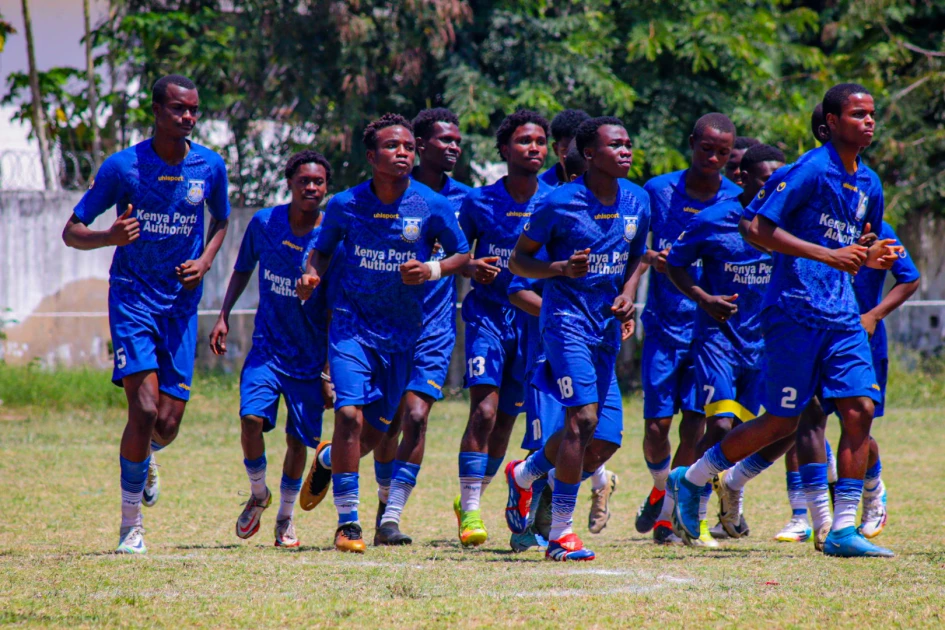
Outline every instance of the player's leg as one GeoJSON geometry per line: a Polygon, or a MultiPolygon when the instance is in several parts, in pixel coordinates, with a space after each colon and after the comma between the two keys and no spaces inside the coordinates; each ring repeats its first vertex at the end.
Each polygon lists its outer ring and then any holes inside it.
{"type": "Polygon", "coordinates": [[[808,516],[807,504],[802,485],[795,439],[795,444],[790,447],[784,457],[787,493],[789,502],[792,512],[791,518],[787,525],[776,534],[775,540],[782,542],[807,542],[812,537],[812,531],[808,516]]]}
{"type": "Polygon", "coordinates": [[[388,429],[373,451],[375,478],[378,488],[378,508],[376,518],[376,529],[380,528],[381,520],[388,504],[391,482],[395,465],[394,461],[397,453],[404,410],[405,393],[388,429]]]}
{"type": "MultiPolygon", "coordinates": [[[[882,468],[878,443],[871,436],[870,441],[868,466],[864,480],[863,505],[860,528],[860,532],[868,539],[874,538],[882,532],[887,522],[888,515],[886,507],[887,503],[886,488],[881,478],[882,468]]],[[[884,406],[888,369],[888,360],[874,358],[874,367],[882,401],[875,404],[874,419],[884,416],[884,406]]]]}
{"type": "Polygon", "coordinates": [[[492,385],[477,385],[469,388],[471,409],[467,425],[462,438],[458,460],[460,488],[460,495],[454,502],[454,511],[457,517],[460,540],[464,546],[478,546],[485,542],[487,535],[480,511],[480,501],[483,481],[488,463],[488,451],[489,439],[498,413],[499,387],[492,385]]]}
{"type": "Polygon", "coordinates": [[[822,551],[824,542],[832,527],[833,520],[828,482],[828,468],[825,435],[827,416],[818,398],[814,398],[805,408],[800,420],[796,437],[796,446],[802,490],[805,496],[806,506],[810,513],[815,547],[818,551],[822,551]]]}
{"type": "Polygon", "coordinates": [[[280,502],[274,532],[275,546],[291,548],[299,546],[300,542],[296,533],[294,523],[294,507],[302,485],[302,477],[304,473],[307,456],[307,445],[291,434],[286,433],[286,443],[287,447],[280,486],[280,502]]]}
{"type": "Polygon", "coordinates": [[[642,534],[653,530],[664,507],[666,480],[669,474],[672,453],[669,434],[675,409],[674,364],[675,352],[671,349],[664,349],[655,338],[646,337],[643,344],[642,367],[644,406],[644,424],[643,451],[645,462],[653,480],[652,489],[639,508],[635,522],[636,530],[642,534]]]}
{"type": "Polygon", "coordinates": [[[606,470],[605,465],[622,444],[623,424],[623,416],[622,399],[617,378],[614,372],[603,406],[600,411],[600,416],[593,440],[585,454],[585,471],[591,471],[592,500],[587,529],[593,534],[601,533],[611,518],[610,500],[618,484],[617,474],[606,470]]]}
{"type": "Polygon", "coordinates": [[[525,358],[528,352],[521,315],[516,310],[516,316],[503,342],[503,355],[505,359],[501,380],[496,420],[488,440],[488,457],[480,494],[484,492],[501,468],[517,418],[524,409],[526,394],[525,358]]]}

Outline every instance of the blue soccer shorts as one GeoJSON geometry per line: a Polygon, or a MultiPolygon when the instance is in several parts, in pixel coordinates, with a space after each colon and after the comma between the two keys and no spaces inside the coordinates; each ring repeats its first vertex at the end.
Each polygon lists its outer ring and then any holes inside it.
{"type": "Polygon", "coordinates": [[[405,390],[427,395],[435,400],[443,399],[442,389],[445,383],[450,362],[456,338],[454,329],[448,329],[432,334],[424,334],[417,342],[413,355],[411,375],[405,390]]]}
{"type": "Polygon", "coordinates": [[[767,360],[764,368],[765,392],[762,402],[767,411],[775,416],[790,417],[799,415],[814,395],[822,394],[825,404],[834,399],[867,396],[877,403],[882,403],[881,388],[873,366],[868,337],[864,329],[848,330],[813,329],[796,322],[770,308],[767,318],[763,320],[763,330],[767,360]],[[771,360],[775,356],[782,360],[771,360]]]}
{"type": "Polygon", "coordinates": [[[296,379],[274,370],[262,353],[253,348],[247,356],[240,377],[240,416],[255,416],[264,419],[264,431],[268,432],[276,427],[280,395],[284,398],[287,409],[286,433],[311,448],[316,448],[321,439],[322,419],[325,404],[322,394],[320,377],[312,379],[296,379]]]}
{"type": "MultiPolygon", "coordinates": [[[[524,450],[534,451],[543,446],[552,435],[564,428],[566,419],[566,408],[552,395],[534,386],[530,386],[526,402],[526,414],[527,422],[522,446],[524,450]]],[[[613,372],[603,405],[598,407],[598,422],[593,439],[612,443],[621,446],[623,434],[623,412],[622,399],[615,372],[613,372]]]]}
{"type": "Polygon", "coordinates": [[[697,396],[694,359],[690,348],[676,348],[663,345],[653,336],[644,337],[642,357],[642,378],[644,402],[644,419],[651,419],[672,417],[681,410],[686,411],[703,412],[697,396]]]}
{"type": "Polygon", "coordinates": [[[109,297],[109,324],[114,352],[113,383],[122,387],[122,379],[133,374],[153,370],[157,372],[160,391],[180,400],[188,401],[193,379],[197,334],[197,314],[181,317],[170,317],[154,314],[136,306],[123,303],[110,292],[109,297]]]}
{"type": "Polygon", "coordinates": [[[599,343],[593,344],[550,328],[545,328],[542,332],[542,342],[545,350],[546,360],[544,367],[536,369],[535,384],[544,391],[550,394],[561,404],[566,407],[576,407],[605,401],[615,369],[616,357],[618,348],[608,343],[599,343]]]}
{"type": "Polygon", "coordinates": [[[695,370],[698,399],[703,407],[707,417],[717,416],[737,418],[745,423],[759,415],[764,387],[762,368],[752,369],[733,363],[727,356],[704,344],[700,344],[695,351],[695,370]]]}
{"type": "Polygon", "coordinates": [[[475,300],[463,300],[463,318],[466,324],[465,339],[466,368],[464,381],[467,388],[484,385],[499,387],[499,411],[514,416],[522,412],[525,403],[526,361],[527,352],[525,334],[526,314],[518,309],[510,306],[482,309],[475,300]]]}

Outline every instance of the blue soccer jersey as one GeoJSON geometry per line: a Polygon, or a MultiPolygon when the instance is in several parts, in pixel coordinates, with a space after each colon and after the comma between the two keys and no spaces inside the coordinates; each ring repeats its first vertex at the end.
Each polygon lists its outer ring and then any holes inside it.
{"type": "MultiPolygon", "coordinates": [[[[831,143],[803,155],[764,199],[758,213],[798,238],[831,249],[838,249],[857,242],[865,224],[880,226],[885,208],[882,187],[877,175],[859,159],[857,172],[849,175],[831,143]]],[[[810,328],[825,328],[833,330],[856,330],[860,328],[859,310],[850,275],[817,261],[783,254],[775,256],[771,284],[764,303],[765,308],[775,307],[794,321],[810,328]]]]}
{"type": "Polygon", "coordinates": [[[567,260],[574,252],[590,249],[589,272],[581,278],[555,277],[546,280],[541,313],[541,333],[553,328],[561,334],[579,338],[593,344],[613,344],[616,348],[620,342],[620,326],[611,309],[614,301],[623,288],[628,258],[642,256],[646,250],[645,240],[649,228],[650,214],[649,199],[642,188],[625,180],[619,180],[618,200],[610,206],[602,205],[586,186],[582,177],[553,191],[543,199],[524,228],[524,234],[533,240],[544,245],[551,261],[567,260]]]}
{"type": "Polygon", "coordinates": [[[556,164],[538,176],[538,179],[552,188],[556,187],[564,183],[559,177],[559,168],[562,172],[564,170],[558,161],[556,164]]]}
{"type": "Polygon", "coordinates": [[[761,190],[755,196],[748,205],[742,209],[742,217],[750,222],[754,219],[764,202],[777,187],[795,164],[791,163],[783,166],[773,172],[761,190]]]}
{"type": "Polygon", "coordinates": [[[753,248],[739,235],[738,226],[742,213],[742,207],[738,200],[728,200],[715,205],[693,216],[670,250],[667,263],[675,267],[689,267],[698,261],[703,264],[699,286],[710,295],[737,295],[737,312],[726,322],[718,322],[700,308],[696,315],[694,340],[743,367],[754,368],[759,366],[764,347],[760,323],[763,301],[771,278],[772,264],[771,257],[753,248]]]}
{"type": "Polygon", "coordinates": [[[73,212],[86,226],[113,206],[122,215],[130,203],[140,224],[140,237],[130,244],[116,248],[110,271],[110,292],[124,303],[164,316],[189,316],[195,313],[202,294],[202,285],[192,291],[184,289],[174,269],[188,260],[198,259],[204,249],[204,202],[216,220],[226,220],[231,212],[226,190],[228,186],[225,163],[219,155],[193,142],[188,153],[180,164],[169,166],[154,151],[149,139],[107,158],[73,212]]]}
{"type": "MultiPolygon", "coordinates": [[[[860,312],[865,313],[873,309],[882,301],[884,285],[887,271],[883,270],[862,267],[854,278],[854,290],[860,312]]],[[[907,251],[903,250],[890,270],[897,283],[909,283],[919,279],[919,272],[907,251]]],[[[887,337],[884,321],[880,319],[870,341],[874,361],[888,358],[887,337]]],[[[892,227],[884,221],[878,234],[878,239],[895,239],[898,243],[899,239],[892,227]]]]}
{"type": "MultiPolygon", "coordinates": [[[[296,282],[304,271],[307,254],[313,246],[320,227],[302,236],[296,236],[290,226],[288,204],[259,210],[251,220],[244,235],[234,268],[236,272],[250,273],[258,266],[259,302],[254,322],[253,347],[276,371],[297,379],[316,379],[324,367],[327,356],[327,330],[318,330],[295,293],[296,282]]],[[[319,286],[315,292],[322,292],[326,287],[319,286]]],[[[313,296],[312,300],[318,301],[318,296],[313,296]]]]}
{"type": "MultiPolygon", "coordinates": [[[[652,178],[643,187],[649,195],[651,215],[652,248],[660,251],[672,246],[692,216],[710,206],[725,200],[734,199],[742,192],[740,187],[723,177],[718,193],[710,200],[700,201],[692,198],[686,192],[686,169],[652,178]]],[[[688,347],[692,338],[696,307],[693,301],[681,294],[665,274],[651,272],[646,303],[641,319],[647,336],[657,339],[663,346],[680,348],[688,347]]],[[[689,271],[697,282],[701,272],[697,262],[689,271]]]]}
{"type": "MultiPolygon", "coordinates": [[[[451,334],[454,329],[456,296],[455,283],[455,277],[445,277],[438,281],[428,283],[424,300],[424,328],[426,334],[451,334]]],[[[467,194],[474,189],[449,177],[446,177],[446,184],[438,193],[446,198],[457,215],[467,194]]],[[[430,260],[438,261],[445,258],[445,251],[441,248],[437,248],[430,260]]]]}
{"type": "MultiPolygon", "coordinates": [[[[543,347],[541,340],[539,318],[526,313],[524,338],[527,351],[526,360],[526,381],[530,382],[535,372],[536,366],[545,360],[543,347]]],[[[520,291],[532,291],[542,296],[546,280],[526,278],[519,276],[514,276],[509,285],[508,293],[510,296],[520,291]]]]}
{"type": "Polygon", "coordinates": [[[370,347],[387,352],[404,351],[412,345],[422,331],[425,285],[407,286],[401,279],[400,266],[409,260],[430,261],[437,241],[448,255],[468,252],[468,246],[449,202],[426,186],[413,180],[403,195],[392,204],[383,204],[374,193],[370,180],[331,198],[316,241],[316,248],[324,254],[331,254],[339,244],[343,244],[344,263],[338,271],[338,291],[333,307],[333,327],[338,327],[339,336],[353,338],[370,347]]]}

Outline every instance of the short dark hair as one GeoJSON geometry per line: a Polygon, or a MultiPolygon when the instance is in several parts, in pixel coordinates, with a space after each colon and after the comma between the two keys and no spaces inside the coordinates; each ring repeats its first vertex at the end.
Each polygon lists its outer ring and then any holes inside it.
{"type": "Polygon", "coordinates": [[[584,111],[577,109],[567,109],[560,112],[552,119],[550,128],[552,136],[556,142],[561,140],[566,137],[574,137],[578,128],[582,123],[592,117],[584,111]]]}
{"type": "Polygon", "coordinates": [[[459,126],[459,120],[456,114],[450,110],[445,108],[432,108],[420,111],[412,121],[412,125],[415,136],[419,138],[429,138],[436,123],[442,122],[459,126]]]}
{"type": "Polygon", "coordinates": [[[331,184],[332,172],[331,165],[325,156],[318,152],[313,150],[305,150],[296,153],[289,158],[286,164],[284,172],[286,180],[290,180],[302,165],[310,163],[320,164],[324,167],[326,174],[326,181],[331,184]]]}
{"type": "Polygon", "coordinates": [[[520,109],[505,117],[496,132],[496,147],[501,157],[501,147],[506,146],[510,141],[515,130],[521,126],[528,124],[535,124],[541,127],[547,136],[549,132],[549,123],[541,114],[530,110],[520,109]]]}
{"type": "Polygon", "coordinates": [[[746,150],[751,147],[761,144],[759,140],[753,137],[741,136],[737,136],[735,139],[733,148],[737,150],[746,150]]]}
{"type": "Polygon", "coordinates": [[[187,89],[196,89],[196,85],[189,78],[176,74],[172,74],[161,77],[153,84],[152,91],[152,103],[164,104],[167,94],[167,90],[169,86],[174,85],[187,89]]]}
{"type": "Polygon", "coordinates": [[[597,141],[598,130],[603,126],[612,125],[624,127],[623,122],[618,118],[610,116],[600,116],[602,117],[591,118],[582,123],[575,132],[575,143],[582,156],[586,147],[591,146],[597,141]]]}
{"type": "Polygon", "coordinates": [[[746,151],[741,160],[740,169],[744,171],[758,164],[771,161],[785,163],[786,161],[784,153],[776,147],[770,145],[760,144],[749,147],[746,151]]]}
{"type": "Polygon", "coordinates": [[[582,152],[577,147],[576,143],[573,143],[565,157],[564,166],[565,173],[569,179],[575,175],[581,176],[587,169],[587,164],[582,152]]]}
{"type": "Polygon", "coordinates": [[[399,114],[391,113],[386,113],[378,119],[371,122],[365,127],[362,138],[362,142],[368,150],[376,150],[377,132],[385,128],[395,126],[403,126],[413,134],[413,126],[405,117],[399,114]]]}
{"type": "Polygon", "coordinates": [[[735,126],[728,116],[718,112],[714,112],[702,116],[696,122],[693,128],[692,135],[697,138],[701,137],[706,128],[712,128],[722,133],[729,133],[733,135],[733,140],[736,135],[736,130],[735,126]]]}
{"type": "Polygon", "coordinates": [[[814,108],[811,115],[811,130],[813,135],[816,140],[822,143],[826,143],[829,139],[829,130],[826,126],[826,119],[823,112],[823,106],[822,102],[818,102],[814,108]]]}
{"type": "Polygon", "coordinates": [[[860,93],[864,94],[871,95],[869,91],[862,85],[854,83],[841,83],[830,88],[825,94],[822,103],[824,120],[829,113],[837,116],[841,115],[843,106],[847,100],[851,95],[860,93]]]}

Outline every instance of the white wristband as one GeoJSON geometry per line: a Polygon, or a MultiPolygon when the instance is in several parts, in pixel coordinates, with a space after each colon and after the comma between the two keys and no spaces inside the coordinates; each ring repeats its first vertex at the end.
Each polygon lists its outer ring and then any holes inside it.
{"type": "Polygon", "coordinates": [[[440,261],[429,261],[424,263],[430,269],[431,275],[428,281],[436,281],[440,280],[442,276],[441,265],[440,261]]]}

